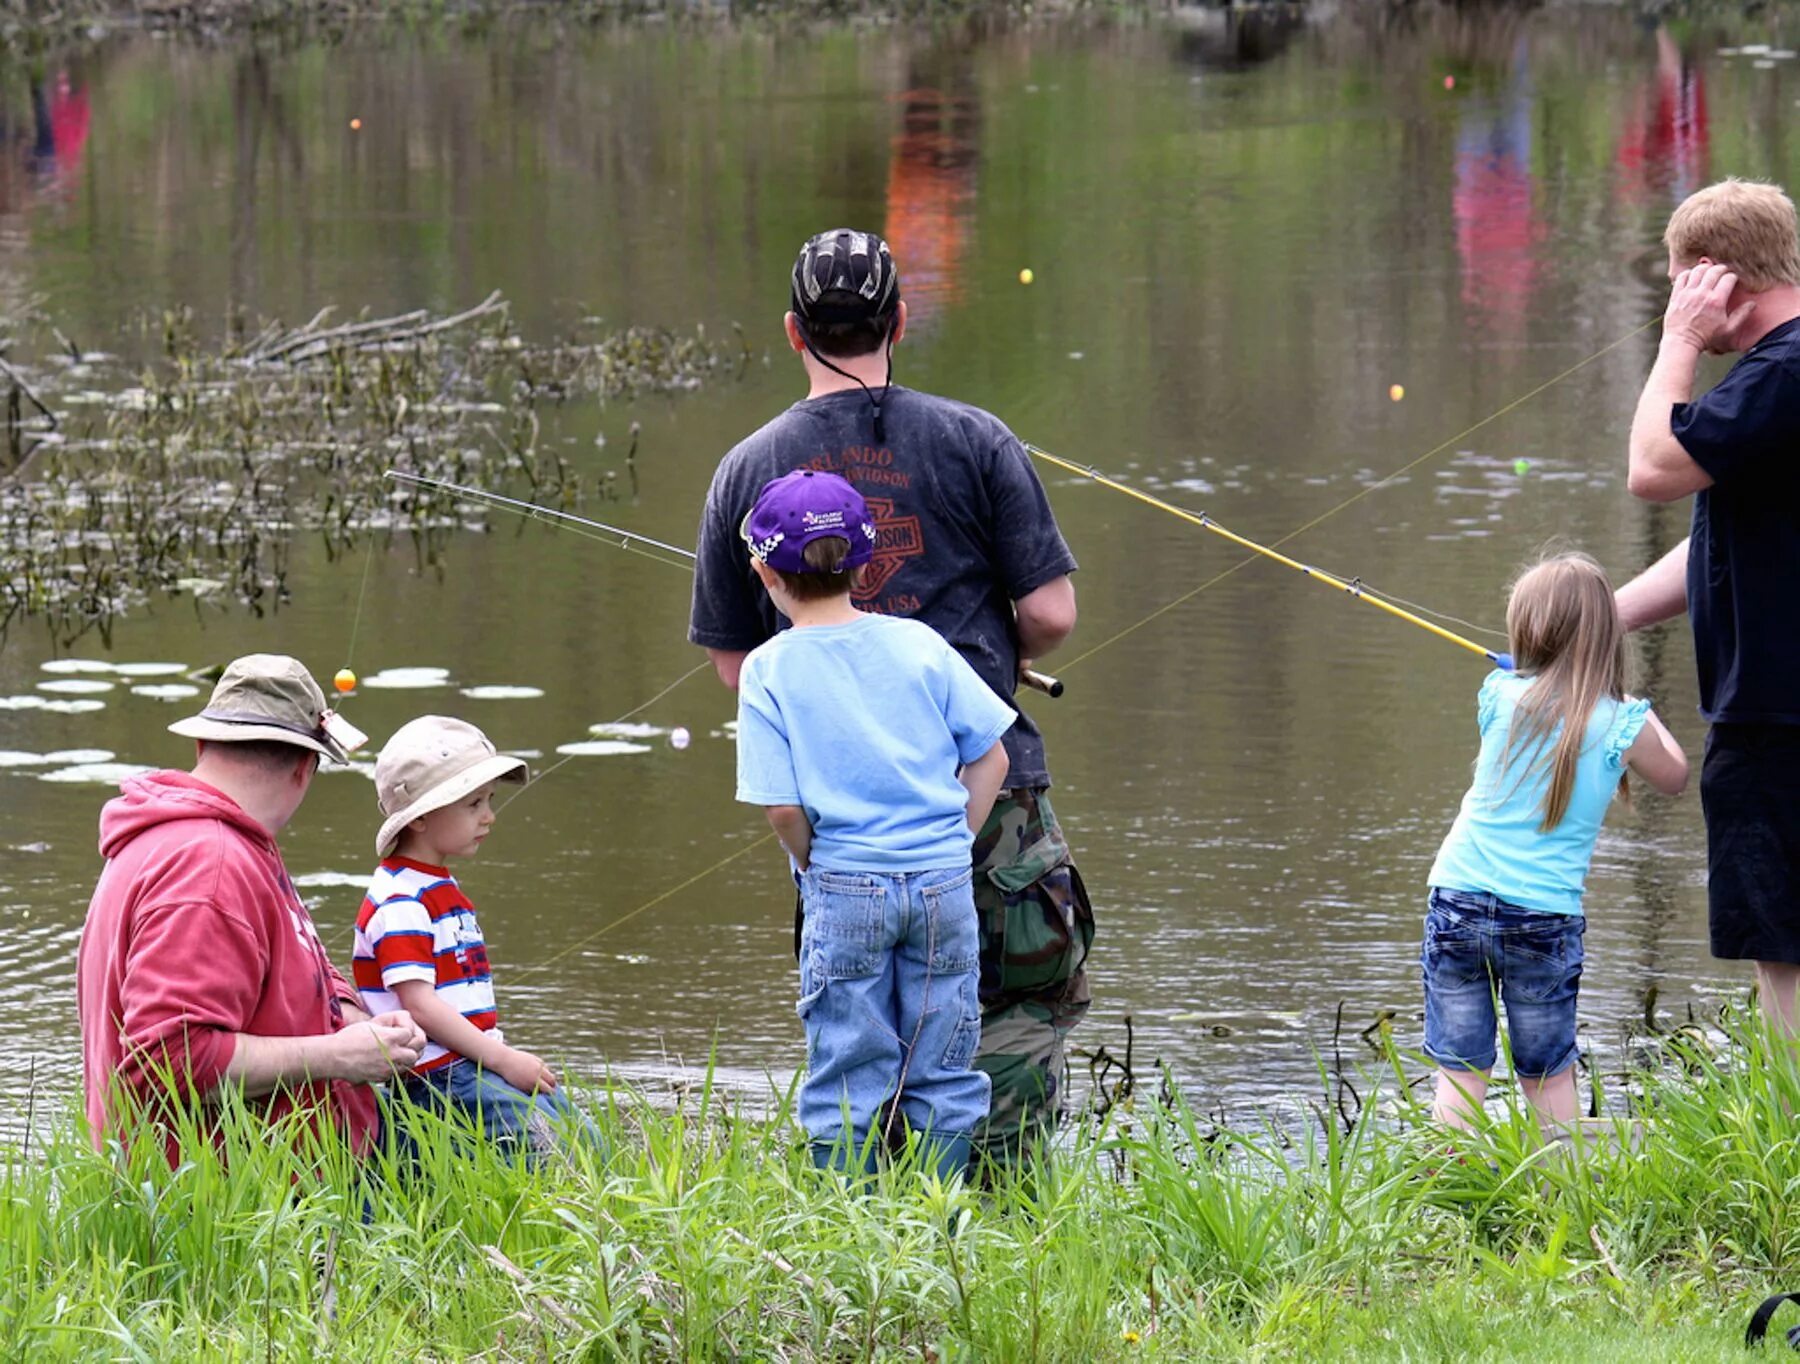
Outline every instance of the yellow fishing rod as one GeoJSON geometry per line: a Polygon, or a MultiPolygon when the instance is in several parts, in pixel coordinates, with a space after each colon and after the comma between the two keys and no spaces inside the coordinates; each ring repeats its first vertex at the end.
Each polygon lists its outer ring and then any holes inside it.
{"type": "Polygon", "coordinates": [[[1494,651],[1380,597],[1355,578],[1347,581],[1238,534],[1219,524],[1204,512],[1191,512],[1102,474],[1095,467],[1078,465],[1027,442],[1024,447],[1032,456],[1208,530],[1253,553],[1274,560],[1324,584],[1483,657],[1501,669],[1513,671],[1513,661],[1509,653],[1494,651]]]}

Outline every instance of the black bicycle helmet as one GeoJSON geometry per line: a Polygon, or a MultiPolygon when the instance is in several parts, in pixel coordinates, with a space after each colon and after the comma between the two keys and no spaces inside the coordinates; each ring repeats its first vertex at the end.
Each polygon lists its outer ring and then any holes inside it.
{"type": "Polygon", "coordinates": [[[791,308],[801,321],[829,324],[875,320],[892,315],[899,301],[899,277],[887,244],[876,234],[841,228],[819,233],[804,243],[792,271],[791,308]]]}

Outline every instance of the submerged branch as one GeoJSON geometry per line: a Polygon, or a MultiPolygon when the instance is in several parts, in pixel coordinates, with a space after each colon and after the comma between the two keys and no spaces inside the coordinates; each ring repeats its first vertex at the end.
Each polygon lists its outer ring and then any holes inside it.
{"type": "Polygon", "coordinates": [[[77,381],[58,371],[29,396],[45,411],[62,406],[61,430],[41,433],[33,455],[20,448],[0,489],[0,634],[19,618],[43,618],[62,645],[160,593],[239,601],[260,613],[285,604],[287,555],[295,532],[319,532],[332,558],[370,531],[404,530],[416,536],[424,566],[437,562],[444,536],[465,526],[468,512],[452,497],[386,482],[391,466],[443,481],[516,488],[557,507],[579,506],[590,489],[559,451],[543,447],[536,403],[682,393],[742,371],[738,348],[716,345],[701,330],[687,335],[641,328],[596,332],[591,318],[569,336],[529,344],[511,330],[509,304],[498,290],[473,307],[441,317],[422,310],[327,327],[328,308],[297,329],[263,324],[250,343],[200,344],[186,308],[141,321],[141,339],[163,351],[163,360],[143,374],[90,355],[77,381]]]}

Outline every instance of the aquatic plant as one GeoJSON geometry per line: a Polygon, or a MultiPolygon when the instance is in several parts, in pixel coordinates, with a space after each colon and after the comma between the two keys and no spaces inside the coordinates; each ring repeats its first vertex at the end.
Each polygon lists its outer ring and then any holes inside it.
{"type": "Polygon", "coordinates": [[[200,341],[189,309],[137,318],[135,343],[158,357],[136,374],[71,346],[32,369],[7,361],[0,388],[13,394],[12,466],[0,481],[0,638],[16,620],[40,616],[62,646],[92,629],[107,637],[114,618],[157,592],[237,601],[260,615],[286,600],[288,554],[295,534],[315,532],[334,556],[371,531],[411,535],[422,564],[435,564],[445,534],[466,524],[453,500],[425,489],[399,487],[384,477],[390,468],[512,490],[556,506],[575,506],[589,491],[561,455],[540,442],[538,408],[579,399],[603,404],[652,392],[678,394],[740,371],[749,357],[741,337],[722,345],[700,330],[685,335],[639,327],[612,331],[590,318],[559,339],[528,342],[512,329],[506,302],[496,293],[471,309],[443,318],[423,312],[337,322],[326,309],[301,327],[239,325],[215,345],[200,341]]]}
{"type": "Polygon", "coordinates": [[[155,1149],[90,1151],[71,1121],[35,1115],[39,1132],[0,1154],[0,1352],[11,1358],[235,1358],[356,1352],[370,1358],[1094,1360],[1294,1357],[1735,1359],[1749,1308],[1785,1280],[1800,1245],[1800,1140],[1792,1131],[1800,1068],[1734,1013],[1723,1046],[1635,1076],[1640,1097],[1615,1117],[1545,1144],[1527,1108],[1511,1105],[1467,1135],[1435,1129],[1392,1083],[1375,1122],[1223,1126],[1192,1111],[1179,1093],[1123,1100],[1058,1152],[1050,1175],[983,1188],[934,1184],[907,1158],[856,1192],[812,1170],[786,1094],[756,1114],[702,1082],[658,1096],[610,1082],[581,1096],[605,1142],[527,1168],[456,1127],[425,1121],[413,1155],[381,1155],[363,1170],[292,1123],[275,1136],[228,1102],[217,1149],[195,1128],[173,1173],[155,1149]]]}
{"type": "Polygon", "coordinates": [[[635,21],[731,22],[746,19],[878,19],[1065,10],[1170,8],[1168,0],[1110,0],[1102,7],[1089,0],[933,0],[687,0],[382,0],[102,0],[0,0],[0,47],[34,48],[53,42],[92,40],[111,28],[179,34],[207,40],[230,36],[304,31],[329,37],[355,29],[449,23],[476,30],[511,22],[584,26],[635,21]]]}

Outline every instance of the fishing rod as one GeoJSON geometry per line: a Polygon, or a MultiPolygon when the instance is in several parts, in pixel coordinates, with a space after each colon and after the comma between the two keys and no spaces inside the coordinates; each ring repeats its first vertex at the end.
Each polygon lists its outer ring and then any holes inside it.
{"type": "MultiPolygon", "coordinates": [[[[697,557],[695,552],[586,517],[495,493],[485,489],[439,480],[390,468],[386,477],[418,486],[454,493],[462,497],[501,509],[515,511],[532,519],[550,518],[571,526],[579,526],[619,538],[610,541],[592,533],[583,537],[640,554],[657,561],[687,568],[691,572],[697,557]],[[679,557],[679,563],[639,549],[637,545],[646,545],[679,557]]],[[[1059,678],[1033,670],[1022,668],[1019,679],[1022,684],[1053,698],[1060,697],[1066,688],[1059,678]]]]}
{"type": "Polygon", "coordinates": [[[1097,469],[1068,461],[1028,442],[1023,446],[1032,456],[1218,534],[1241,547],[1286,566],[1423,629],[1437,637],[1475,653],[1504,670],[1512,672],[1514,665],[1511,654],[1490,649],[1428,620],[1377,595],[1357,578],[1347,580],[1295,559],[1234,532],[1216,522],[1205,512],[1194,513],[1099,473],[1097,469]]]}

